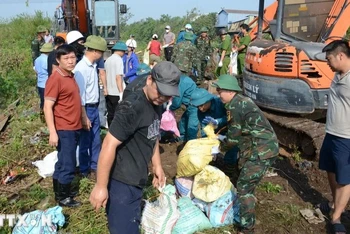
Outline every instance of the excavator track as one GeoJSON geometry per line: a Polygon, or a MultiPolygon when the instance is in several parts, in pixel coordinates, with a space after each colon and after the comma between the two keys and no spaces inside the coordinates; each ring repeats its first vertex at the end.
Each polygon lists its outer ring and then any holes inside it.
{"type": "Polygon", "coordinates": [[[320,151],[325,134],[325,124],[301,117],[291,117],[276,113],[267,112],[264,110],[263,112],[271,124],[275,131],[279,141],[279,144],[293,152],[296,149],[300,151],[305,158],[312,160],[318,159],[320,151]]]}

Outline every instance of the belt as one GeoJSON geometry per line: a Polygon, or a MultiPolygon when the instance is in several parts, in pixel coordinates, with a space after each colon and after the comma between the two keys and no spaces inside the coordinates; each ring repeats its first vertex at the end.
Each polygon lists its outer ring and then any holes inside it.
{"type": "Polygon", "coordinates": [[[86,106],[84,107],[92,107],[97,108],[99,104],[100,103],[88,103],[84,105],[86,106]]]}

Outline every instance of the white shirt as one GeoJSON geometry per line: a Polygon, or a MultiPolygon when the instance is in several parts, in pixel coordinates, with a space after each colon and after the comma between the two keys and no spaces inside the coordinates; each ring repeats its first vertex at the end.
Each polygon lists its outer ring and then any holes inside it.
{"type": "Polygon", "coordinates": [[[86,56],[82,56],[84,57],[79,62],[74,69],[73,74],[74,72],[75,79],[79,87],[82,105],[85,106],[85,104],[94,104],[99,102],[99,88],[97,71],[96,66],[98,65],[94,62],[93,64],[88,60],[86,56]]]}
{"type": "MultiPolygon", "coordinates": [[[[122,58],[117,54],[112,54],[105,62],[106,77],[107,83],[107,89],[108,95],[115,96],[119,96],[122,91],[118,89],[116,78],[117,75],[123,75],[124,73],[124,67],[122,58]]],[[[121,77],[123,88],[126,86],[123,77],[121,77]]]]}

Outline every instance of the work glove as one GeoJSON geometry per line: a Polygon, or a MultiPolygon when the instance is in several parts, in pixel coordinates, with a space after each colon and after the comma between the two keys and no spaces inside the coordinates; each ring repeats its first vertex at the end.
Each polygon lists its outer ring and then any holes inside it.
{"type": "Polygon", "coordinates": [[[122,91],[119,95],[119,99],[118,103],[122,102],[123,97],[123,93],[122,91]]]}
{"type": "Polygon", "coordinates": [[[211,152],[212,155],[216,155],[216,154],[220,153],[219,146],[213,146],[211,152]]]}
{"type": "Polygon", "coordinates": [[[223,65],[222,61],[221,60],[218,64],[218,67],[222,67],[223,65]]]}
{"type": "Polygon", "coordinates": [[[225,135],[221,135],[219,133],[218,137],[218,140],[222,141],[220,142],[225,142],[227,137],[225,135]]]}
{"type": "Polygon", "coordinates": [[[202,124],[206,125],[210,124],[214,125],[214,127],[215,129],[218,125],[218,121],[212,117],[211,116],[207,116],[202,120],[202,124]]]}

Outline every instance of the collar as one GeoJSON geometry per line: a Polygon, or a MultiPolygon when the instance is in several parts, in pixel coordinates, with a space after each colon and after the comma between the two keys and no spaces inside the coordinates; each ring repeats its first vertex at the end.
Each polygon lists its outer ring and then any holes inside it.
{"type": "Polygon", "coordinates": [[[71,74],[68,73],[64,70],[58,67],[57,66],[56,70],[61,76],[66,77],[74,77],[74,73],[72,71],[71,74]]]}
{"type": "Polygon", "coordinates": [[[92,67],[96,65],[96,62],[92,63],[91,63],[89,59],[84,55],[82,59],[87,65],[92,67]]]}
{"type": "Polygon", "coordinates": [[[338,76],[338,80],[341,80],[346,77],[350,75],[350,70],[348,71],[344,74],[341,76],[338,72],[337,74],[338,76]]]}

